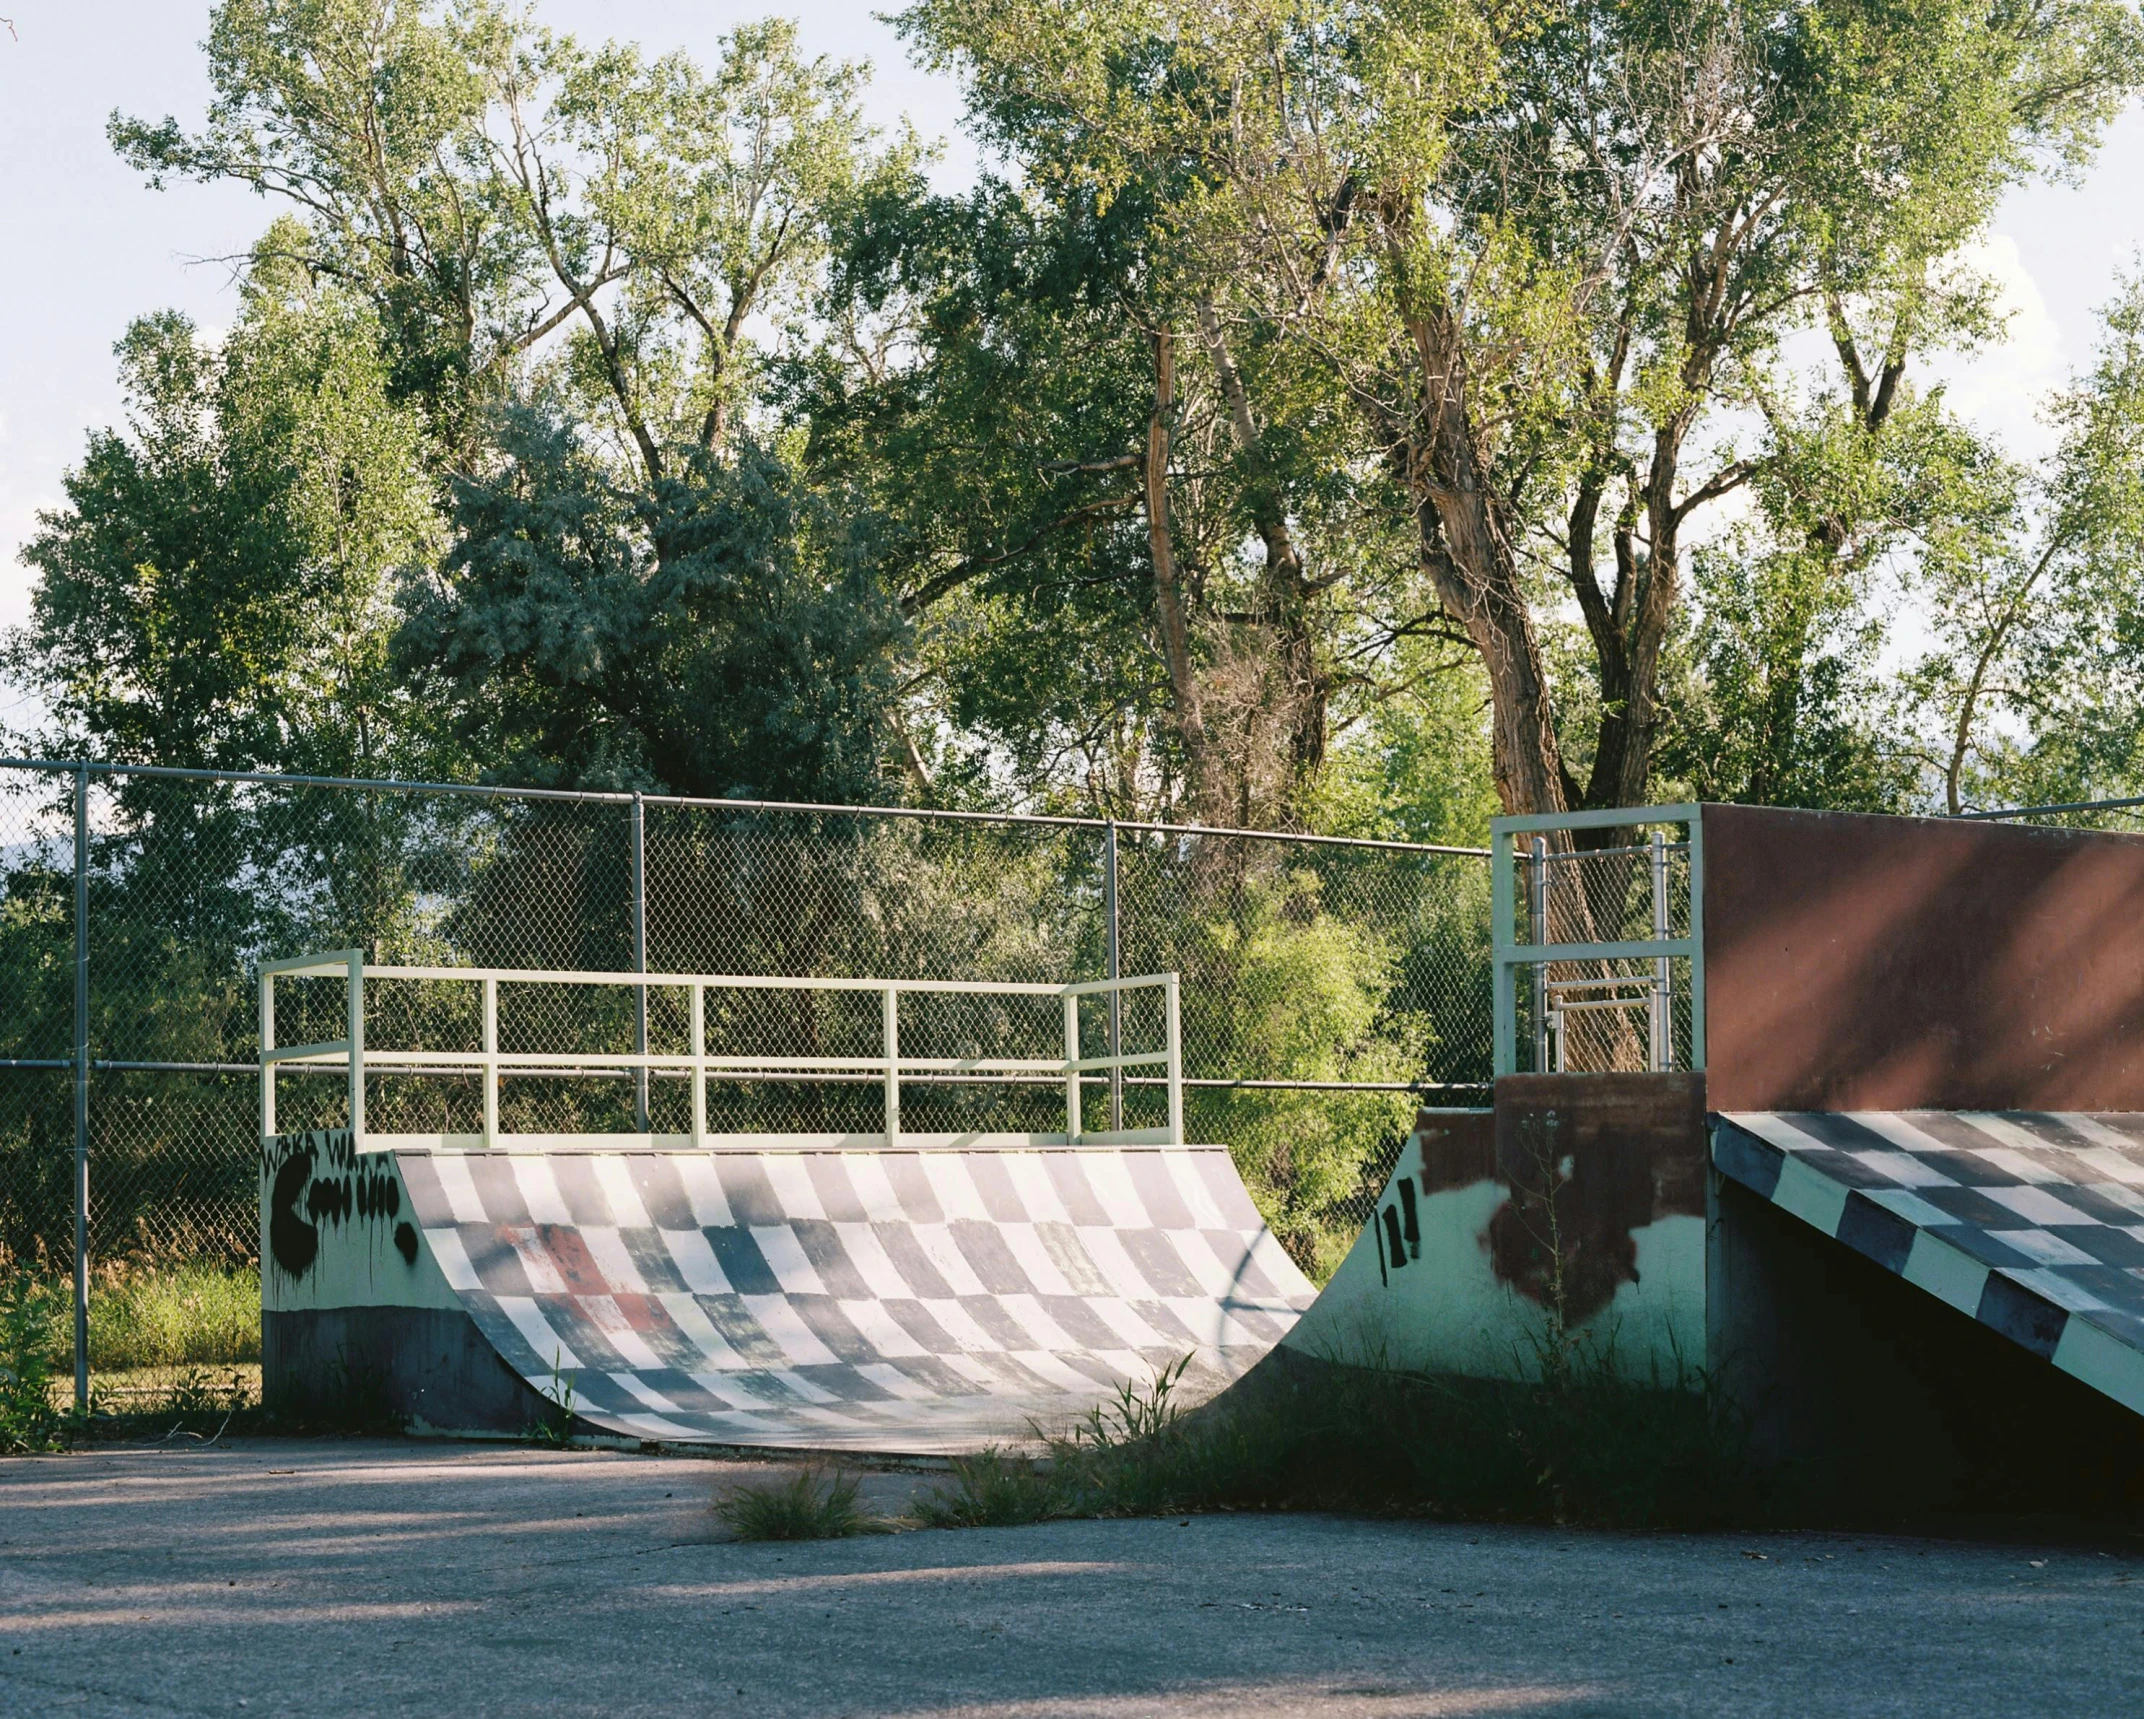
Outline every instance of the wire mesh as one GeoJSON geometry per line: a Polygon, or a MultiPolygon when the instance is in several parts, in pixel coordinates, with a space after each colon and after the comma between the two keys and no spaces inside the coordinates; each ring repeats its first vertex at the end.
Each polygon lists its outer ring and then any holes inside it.
{"type": "Polygon", "coordinates": [[[1314,1277],[1326,1275],[1367,1219],[1413,1120],[1424,1084],[1487,1082],[1492,1060],[1488,874],[1478,857],[1367,846],[1296,843],[1233,835],[1148,832],[1120,837],[1118,908],[1125,970],[1181,972],[1187,1131],[1229,1145],[1273,1229],[1314,1277]]]}
{"type": "MultiPolygon", "coordinates": [[[[1517,998],[1522,1065],[1538,1071],[1589,1073],[1692,1066],[1692,991],[1688,958],[1638,955],[1541,962],[1531,968],[1517,998]]],[[[1625,826],[1599,831],[1599,844],[1566,846],[1540,838],[1516,856],[1516,940],[1532,944],[1657,942],[1690,936],[1691,850],[1680,830],[1625,826]]]]}
{"type": "MultiPolygon", "coordinates": [[[[487,798],[379,787],[117,773],[91,776],[87,843],[91,1362],[100,1396],[246,1387],[258,1375],[256,964],[293,953],[362,949],[368,963],[684,973],[1063,982],[1107,973],[1110,904],[1103,828],[1017,821],[953,821],[646,802],[641,916],[635,916],[634,806],[617,798],[487,798]]],[[[1131,829],[1117,833],[1120,972],[1182,972],[1187,1134],[1230,1145],[1276,1231],[1314,1274],[1328,1270],[1369,1211],[1426,1085],[1488,1080],[1491,1057],[1487,864],[1478,856],[1131,829]]],[[[14,1264],[63,1279],[73,1253],[74,848],[71,771],[0,767],[0,1247],[14,1264]]],[[[877,1054],[877,1000],[736,990],[708,994],[708,1048],[735,1054],[877,1054]]],[[[709,1089],[709,1128],[737,1132],[875,1131],[883,1100],[869,1077],[852,1083],[719,1080],[709,1089]]],[[[631,1050],[640,1033],[632,989],[500,985],[500,1048],[631,1050]]],[[[1061,1056],[1061,1013],[972,997],[902,1004],[902,1051],[919,1056],[1061,1056]]],[[[903,1127],[915,1132],[1043,1132],[1063,1127],[1062,1086],[948,1078],[905,1088],[903,1127]]],[[[637,1125],[637,1083],[629,1071],[506,1081],[500,1119],[507,1130],[601,1132],[637,1125]]],[[[475,986],[370,979],[373,1033],[419,1048],[477,1049],[482,1029],[475,986]]],[[[371,1075],[367,1119],[381,1131],[474,1132],[482,1115],[479,1077],[371,1075]]],[[[1082,1086],[1089,1128],[1155,1126],[1167,1115],[1161,1077],[1133,1072],[1117,1086],[1095,1074],[1082,1086]]],[[[341,1036],[341,982],[278,983],[278,1042],[341,1036]]],[[[279,1079],[279,1123],[287,1128],[340,1123],[348,1107],[341,1078],[290,1070],[279,1079]]],[[[650,1049],[687,1049],[681,1000],[654,987],[646,1016],[650,1049]]],[[[649,1079],[649,1125],[683,1133],[690,1100],[682,1078],[649,1079]]],[[[1120,1016],[1120,1048],[1158,1044],[1159,993],[1130,995],[1120,1016]]],[[[1090,999],[1079,1011],[1083,1055],[1109,1053],[1107,1005],[1090,999]]]]}

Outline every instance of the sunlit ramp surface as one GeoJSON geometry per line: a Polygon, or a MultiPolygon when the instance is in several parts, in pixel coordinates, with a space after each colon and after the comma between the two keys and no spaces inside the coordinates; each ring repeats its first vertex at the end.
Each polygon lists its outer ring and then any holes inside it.
{"type": "Polygon", "coordinates": [[[1103,1152],[394,1154],[426,1247],[485,1338],[530,1385],[594,1424],[636,1438],[921,1453],[960,1451],[1064,1429],[1126,1382],[1147,1387],[1158,1372],[1189,1356],[1186,1390],[1204,1396],[1234,1378],[1279,1341],[1313,1293],[1258,1219],[1225,1150],[1103,1152]]]}
{"type": "Polygon", "coordinates": [[[1711,1150],[1717,1170],[1761,1197],[2136,1412],[2144,1413],[2144,1114],[1904,1111],[1734,1113],[1713,1118],[1711,1150]]]}

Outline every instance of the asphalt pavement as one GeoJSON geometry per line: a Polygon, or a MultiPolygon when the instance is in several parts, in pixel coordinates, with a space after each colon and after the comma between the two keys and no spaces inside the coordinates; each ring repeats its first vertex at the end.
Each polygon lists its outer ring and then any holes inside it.
{"type": "MultiPolygon", "coordinates": [[[[0,1461],[0,1712],[9,1715],[484,1715],[1051,1716],[1310,1714],[1334,1716],[2144,1714],[2144,1546],[1936,1541],[1827,1534],[1635,1535],[1296,1516],[1239,1515],[899,1533],[792,1546],[730,1542],[709,1508],[716,1490],[765,1471],[695,1457],[338,1439],[114,1450],[0,1461]]],[[[866,1477],[867,1503],[894,1514],[929,1477],[891,1471],[866,1477]]]]}

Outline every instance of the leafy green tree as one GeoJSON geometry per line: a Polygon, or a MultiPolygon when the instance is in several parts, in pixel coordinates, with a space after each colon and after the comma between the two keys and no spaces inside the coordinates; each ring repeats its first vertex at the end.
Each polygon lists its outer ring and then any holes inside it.
{"type": "Polygon", "coordinates": [[[874,797],[900,615],[879,596],[869,535],[771,454],[748,446],[726,461],[703,452],[648,489],[620,479],[568,421],[526,409],[504,423],[497,470],[456,484],[454,545],[439,574],[408,587],[397,658],[410,683],[439,693],[473,752],[514,779],[612,785],[658,784],[674,792],[731,797],[867,799],[874,797]]]}
{"type": "Polygon", "coordinates": [[[1928,532],[1908,576],[1933,636],[1906,683],[1944,806],[1954,814],[1971,802],[2068,799],[2134,791],[2144,700],[2144,595],[2136,571],[2144,562],[2144,287],[2130,281],[2102,314],[2103,335],[2092,366],[2049,401],[2048,416],[2061,432],[2057,448],[2035,467],[2023,467],[1984,450],[1940,529],[1928,532]]]}
{"type": "Polygon", "coordinates": [[[1943,262],[1983,225],[2002,190],[2033,170],[2080,161],[2138,78],[2140,32],[2128,9],[2092,0],[2024,13],[1939,4],[1901,12],[1837,0],[1774,8],[1602,5],[1546,12],[1413,4],[1342,8],[1295,0],[1213,7],[1174,0],[1101,8],[922,0],[907,26],[969,78],[977,114],[1040,183],[1160,187],[1157,212],[1193,280],[1226,278],[1232,301],[1280,347],[1315,358],[1357,415],[1356,452],[1385,473],[1431,613],[1465,634],[1489,676],[1499,797],[1513,811],[1643,799],[1661,722],[1660,679],[1688,592],[1688,547],[1707,511],[1752,480],[1768,450],[1735,446],[1737,419],[1761,410],[1786,338],[1811,326],[1830,332],[1868,429],[1877,429],[1909,360],[1972,323],[1978,301],[1943,262]],[[1544,637],[1561,602],[1582,617],[1584,654],[1551,651],[1544,637]]]}
{"type": "Polygon", "coordinates": [[[93,434],[83,465],[66,477],[67,507],[46,513],[22,557],[38,574],[29,621],[7,644],[10,674],[45,697],[52,727],[37,740],[50,754],[205,767],[383,774],[430,757],[427,715],[387,670],[395,575],[438,545],[420,416],[393,401],[370,308],[275,258],[271,231],[268,258],[249,277],[238,322],[219,347],[206,344],[186,320],[168,312],[137,321],[118,348],[129,407],[127,428],[93,434]]]}

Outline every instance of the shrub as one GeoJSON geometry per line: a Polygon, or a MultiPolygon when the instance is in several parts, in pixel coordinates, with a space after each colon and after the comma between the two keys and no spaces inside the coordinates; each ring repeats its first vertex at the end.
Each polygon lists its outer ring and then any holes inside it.
{"type": "Polygon", "coordinates": [[[61,1362],[67,1303],[53,1285],[19,1270],[0,1280],[0,1452],[15,1453],[59,1448],[66,1422],[53,1399],[55,1376],[61,1362]]]}

